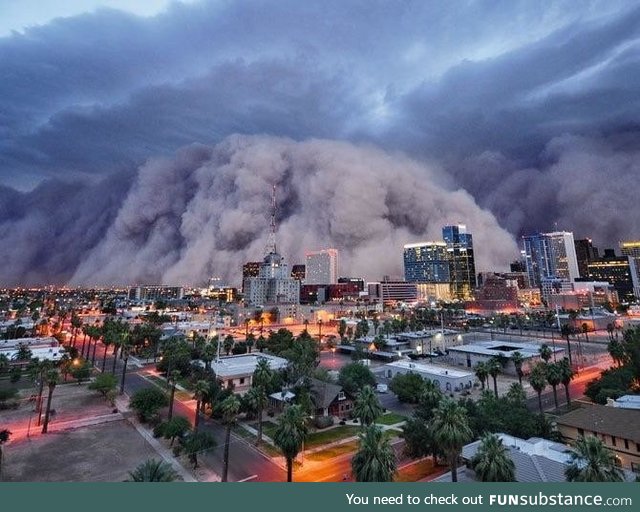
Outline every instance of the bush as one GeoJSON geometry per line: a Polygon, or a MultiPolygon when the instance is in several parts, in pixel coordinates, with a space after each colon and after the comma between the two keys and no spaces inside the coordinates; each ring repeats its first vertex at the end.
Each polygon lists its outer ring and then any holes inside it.
{"type": "Polygon", "coordinates": [[[333,416],[319,416],[314,419],[314,424],[316,428],[321,429],[327,428],[333,425],[334,424],[334,420],[333,416]]]}
{"type": "Polygon", "coordinates": [[[133,395],[130,401],[130,407],[135,410],[141,422],[147,422],[153,419],[161,408],[168,405],[168,398],[164,392],[155,387],[150,388],[145,388],[138,391],[133,395]]]}
{"type": "Polygon", "coordinates": [[[103,397],[108,398],[110,392],[115,391],[117,384],[117,376],[107,373],[101,373],[96,377],[94,381],[89,384],[88,388],[96,391],[100,393],[103,397]]]}
{"type": "Polygon", "coordinates": [[[375,377],[369,368],[358,362],[347,364],[339,371],[338,382],[347,394],[354,395],[362,388],[367,385],[375,387],[376,383],[375,377]]]}
{"type": "Polygon", "coordinates": [[[424,379],[420,375],[413,373],[408,373],[406,374],[397,374],[392,380],[389,385],[389,389],[396,394],[398,398],[401,402],[412,403],[417,403],[424,389],[425,383],[424,379]]]}

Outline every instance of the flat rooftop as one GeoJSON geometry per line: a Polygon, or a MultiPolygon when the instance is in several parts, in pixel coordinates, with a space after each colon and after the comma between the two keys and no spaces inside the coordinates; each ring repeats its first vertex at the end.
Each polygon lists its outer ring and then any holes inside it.
{"type": "Polygon", "coordinates": [[[5,350],[12,350],[18,348],[19,345],[23,345],[31,347],[36,346],[48,347],[60,345],[56,338],[52,337],[28,337],[26,338],[11,339],[5,340],[0,340],[0,351],[5,350]]]}
{"type": "MultiPolygon", "coordinates": [[[[480,342],[464,345],[448,347],[449,352],[457,352],[491,356],[501,356],[510,358],[515,351],[520,352],[524,358],[539,357],[540,345],[532,343],[523,343],[495,340],[494,341],[480,342]]],[[[557,353],[561,352],[565,349],[556,347],[555,351],[557,353]]],[[[555,349],[549,344],[550,351],[555,349]]]]}
{"type": "Polygon", "coordinates": [[[390,363],[384,366],[409,370],[420,373],[443,377],[458,378],[466,378],[471,377],[475,380],[475,373],[456,369],[444,368],[444,367],[426,363],[417,363],[410,361],[401,360],[390,363]]]}
{"type": "Polygon", "coordinates": [[[242,354],[233,356],[223,357],[218,361],[212,360],[211,367],[217,376],[224,377],[229,377],[243,375],[251,375],[255,370],[260,359],[266,359],[270,364],[270,369],[275,370],[284,368],[289,364],[286,359],[267,354],[259,353],[253,353],[251,354],[242,354]]]}

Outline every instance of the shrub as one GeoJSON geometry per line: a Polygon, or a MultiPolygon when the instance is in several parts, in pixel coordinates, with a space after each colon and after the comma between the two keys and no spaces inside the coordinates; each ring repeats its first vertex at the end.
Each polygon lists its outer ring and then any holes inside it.
{"type": "Polygon", "coordinates": [[[168,405],[168,398],[164,392],[155,387],[150,388],[145,388],[138,391],[133,395],[130,401],[130,407],[135,410],[141,422],[147,422],[153,419],[161,408],[168,405]]]}
{"type": "Polygon", "coordinates": [[[333,425],[334,423],[334,418],[331,416],[319,416],[315,418],[314,423],[315,427],[319,429],[323,429],[333,425]]]}

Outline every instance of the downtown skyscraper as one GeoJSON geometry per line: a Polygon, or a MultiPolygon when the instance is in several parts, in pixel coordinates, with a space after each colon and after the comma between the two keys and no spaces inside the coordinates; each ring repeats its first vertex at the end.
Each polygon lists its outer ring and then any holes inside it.
{"type": "Polygon", "coordinates": [[[571,232],[558,231],[549,233],[539,233],[523,237],[523,241],[525,256],[525,261],[530,287],[540,287],[545,295],[545,288],[552,286],[558,289],[563,288],[565,284],[571,283],[580,277],[573,233],[571,232]]]}
{"type": "Polygon", "coordinates": [[[453,298],[464,300],[472,298],[473,293],[477,285],[473,241],[472,234],[467,232],[466,225],[460,224],[458,225],[451,225],[443,227],[442,232],[443,239],[446,245],[449,261],[449,270],[451,286],[451,294],[453,298]]]}

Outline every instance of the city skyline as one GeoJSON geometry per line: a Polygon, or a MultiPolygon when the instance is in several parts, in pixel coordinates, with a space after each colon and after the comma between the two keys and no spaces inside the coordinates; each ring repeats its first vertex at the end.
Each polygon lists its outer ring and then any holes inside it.
{"type": "Polygon", "coordinates": [[[463,222],[475,233],[477,269],[505,268],[518,252],[522,235],[559,226],[607,245],[638,237],[640,213],[634,194],[637,171],[635,63],[640,9],[632,2],[583,2],[578,7],[564,0],[519,4],[476,1],[459,11],[435,1],[367,6],[365,20],[362,4],[325,3],[320,24],[314,6],[295,2],[140,2],[132,9],[119,0],[83,2],[22,2],[8,11],[0,28],[1,83],[2,140],[0,144],[0,227],[2,234],[0,283],[7,285],[59,283],[78,285],[176,281],[195,284],[213,274],[228,279],[234,272],[231,261],[256,261],[268,235],[264,220],[271,185],[279,187],[279,250],[296,262],[305,247],[339,247],[343,270],[372,276],[401,273],[401,261],[371,258],[375,248],[437,238],[439,226],[463,222]]]}

